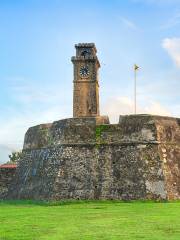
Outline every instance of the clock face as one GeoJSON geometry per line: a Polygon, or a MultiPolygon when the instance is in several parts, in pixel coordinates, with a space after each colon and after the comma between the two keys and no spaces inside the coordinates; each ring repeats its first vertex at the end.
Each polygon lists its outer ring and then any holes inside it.
{"type": "Polygon", "coordinates": [[[79,72],[81,77],[88,77],[89,73],[89,71],[88,66],[83,66],[81,67],[79,72]]]}

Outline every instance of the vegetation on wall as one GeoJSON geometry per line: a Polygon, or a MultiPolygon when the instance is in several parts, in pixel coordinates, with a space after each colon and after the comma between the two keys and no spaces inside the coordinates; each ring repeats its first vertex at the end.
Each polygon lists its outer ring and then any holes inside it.
{"type": "Polygon", "coordinates": [[[107,130],[109,129],[109,125],[97,125],[96,128],[96,143],[98,144],[102,144],[103,142],[101,138],[102,137],[102,133],[107,130]]]}

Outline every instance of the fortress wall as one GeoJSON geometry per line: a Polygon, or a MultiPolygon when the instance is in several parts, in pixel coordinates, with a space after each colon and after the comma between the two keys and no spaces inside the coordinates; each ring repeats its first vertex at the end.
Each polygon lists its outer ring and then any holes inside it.
{"type": "Polygon", "coordinates": [[[18,183],[14,192],[19,194],[14,197],[22,198],[45,199],[67,199],[71,198],[80,199],[133,199],[156,198],[166,198],[164,183],[164,178],[161,170],[161,163],[158,157],[157,149],[157,145],[125,145],[119,146],[113,145],[88,146],[60,146],[53,148],[45,149],[27,150],[24,154],[23,160],[18,169],[18,183]],[[147,181],[159,183],[159,190],[148,192],[146,188],[147,181]]]}
{"type": "Polygon", "coordinates": [[[5,166],[4,164],[2,168],[0,165],[0,199],[4,197],[7,193],[9,185],[11,184],[14,177],[15,177],[16,167],[11,168],[5,167],[5,166]]]}
{"type": "Polygon", "coordinates": [[[163,173],[165,178],[165,182],[167,193],[168,199],[180,199],[180,123],[180,119],[170,118],[158,118],[156,121],[157,134],[157,138],[160,144],[159,145],[158,144],[160,157],[163,163],[163,173]]]}
{"type": "Polygon", "coordinates": [[[146,115],[132,115],[120,117],[120,124],[97,124],[97,118],[81,118],[67,119],[55,122],[50,125],[41,125],[31,128],[27,131],[24,144],[23,157],[17,170],[16,179],[9,192],[9,198],[54,199],[52,200],[67,199],[122,199],[126,200],[135,199],[178,199],[180,196],[176,186],[172,191],[172,183],[169,179],[173,178],[173,182],[179,187],[179,174],[179,152],[179,126],[176,119],[159,117],[146,115]],[[173,148],[168,147],[169,142],[166,141],[165,129],[162,134],[158,128],[166,129],[166,125],[171,126],[172,132],[177,132],[173,137],[173,148]],[[165,144],[172,163],[166,167],[162,153],[165,144]],[[160,142],[164,137],[164,141],[160,142]]]}

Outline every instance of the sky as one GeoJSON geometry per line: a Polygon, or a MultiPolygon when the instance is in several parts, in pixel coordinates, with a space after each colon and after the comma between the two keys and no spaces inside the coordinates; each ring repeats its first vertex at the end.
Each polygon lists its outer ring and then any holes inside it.
{"type": "Polygon", "coordinates": [[[0,0],[0,162],[6,162],[10,153],[15,150],[22,149],[25,133],[29,127],[39,124],[51,122],[65,118],[72,117],[72,93],[73,67],[71,61],[71,56],[75,55],[74,44],[84,42],[95,42],[101,66],[100,73],[100,110],[102,115],[108,115],[112,123],[117,123],[119,115],[132,114],[133,110],[134,77],[133,66],[135,62],[140,68],[137,74],[137,112],[180,117],[180,0],[93,0],[89,1],[71,0],[0,0]]]}

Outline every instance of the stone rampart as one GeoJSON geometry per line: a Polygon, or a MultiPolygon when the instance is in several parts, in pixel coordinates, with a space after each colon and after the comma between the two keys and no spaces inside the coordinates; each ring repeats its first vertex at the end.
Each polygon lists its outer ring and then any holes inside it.
{"type": "Polygon", "coordinates": [[[108,118],[76,118],[60,120],[51,124],[46,124],[33,127],[28,130],[25,137],[23,152],[23,156],[17,170],[16,179],[10,188],[8,198],[24,199],[51,199],[55,200],[66,199],[122,199],[126,200],[135,199],[180,199],[180,119],[165,117],[146,115],[130,115],[128,116],[120,116],[119,124],[109,124],[108,118]]]}
{"type": "Polygon", "coordinates": [[[12,164],[3,164],[5,165],[0,165],[0,197],[1,199],[5,197],[7,193],[8,189],[8,188],[12,182],[15,176],[16,169],[16,165],[12,164]]]}

